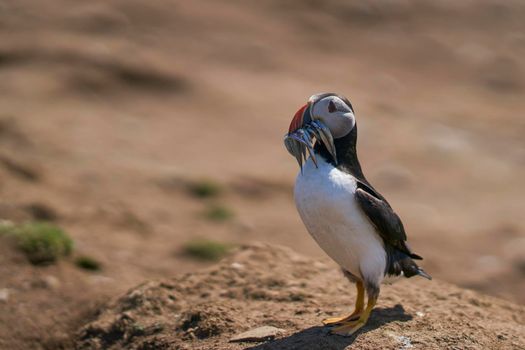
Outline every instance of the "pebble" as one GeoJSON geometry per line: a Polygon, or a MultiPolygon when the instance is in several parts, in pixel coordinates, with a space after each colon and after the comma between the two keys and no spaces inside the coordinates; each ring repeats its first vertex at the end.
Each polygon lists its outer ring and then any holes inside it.
{"type": "Polygon", "coordinates": [[[409,349],[414,347],[413,346],[410,338],[409,337],[396,335],[396,334],[390,331],[385,332],[385,334],[392,338],[396,340],[400,343],[401,347],[398,349],[403,350],[409,349]]]}
{"type": "Polygon", "coordinates": [[[324,263],[319,261],[315,261],[313,264],[313,268],[314,267],[317,269],[321,269],[323,270],[327,268],[327,265],[324,263]]]}
{"type": "Polygon", "coordinates": [[[55,276],[49,275],[45,275],[47,276],[40,277],[30,281],[26,281],[24,284],[25,288],[28,289],[37,288],[41,288],[55,290],[59,288],[61,284],[59,280],[55,276]]]}
{"type": "Polygon", "coordinates": [[[6,288],[2,288],[4,289],[0,289],[0,302],[7,302],[9,298],[9,290],[6,288]]]}
{"type": "Polygon", "coordinates": [[[244,265],[236,262],[233,262],[231,265],[231,267],[237,270],[239,270],[244,269],[244,265]]]}
{"type": "Polygon", "coordinates": [[[397,338],[400,343],[401,343],[402,347],[399,349],[403,349],[401,350],[412,348],[413,346],[409,337],[404,336],[400,336],[397,338]]]}
{"type": "Polygon", "coordinates": [[[230,339],[230,342],[260,342],[274,339],[278,335],[285,331],[282,329],[271,326],[262,326],[236,335],[230,339]]]}
{"type": "Polygon", "coordinates": [[[48,276],[44,276],[42,280],[45,285],[45,287],[51,289],[55,290],[59,288],[60,288],[61,284],[60,280],[56,277],[51,275],[46,275],[48,276]]]}

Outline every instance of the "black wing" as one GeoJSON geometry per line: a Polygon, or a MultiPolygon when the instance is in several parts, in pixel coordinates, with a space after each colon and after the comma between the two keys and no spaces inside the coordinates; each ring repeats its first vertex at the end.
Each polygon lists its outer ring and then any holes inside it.
{"type": "Polygon", "coordinates": [[[360,206],[386,244],[390,245],[405,254],[414,259],[423,259],[416,254],[412,253],[406,243],[407,237],[402,223],[400,219],[385,199],[370,186],[358,180],[355,196],[360,206]]]}

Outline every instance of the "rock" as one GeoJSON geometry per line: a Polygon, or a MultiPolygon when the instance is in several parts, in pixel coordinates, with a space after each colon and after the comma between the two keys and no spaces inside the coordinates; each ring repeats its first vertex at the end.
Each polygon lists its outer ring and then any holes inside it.
{"type": "Polygon", "coordinates": [[[55,290],[60,288],[61,284],[60,280],[56,277],[52,275],[46,275],[42,279],[46,287],[47,288],[55,290]]]}
{"type": "Polygon", "coordinates": [[[270,340],[274,339],[277,335],[281,334],[285,330],[271,326],[262,326],[236,335],[230,339],[230,342],[261,342],[270,340]]]}
{"type": "Polygon", "coordinates": [[[45,289],[56,290],[60,288],[61,284],[60,280],[56,277],[51,275],[46,275],[42,277],[32,280],[28,283],[30,288],[41,288],[45,289]]]}
{"type": "Polygon", "coordinates": [[[2,288],[4,289],[0,289],[0,302],[7,302],[10,294],[8,289],[6,288],[2,288]]]}
{"type": "Polygon", "coordinates": [[[244,269],[244,265],[241,264],[236,262],[233,262],[230,266],[235,269],[240,270],[244,269]]]}
{"type": "Polygon", "coordinates": [[[321,326],[322,319],[348,312],[354,301],[356,290],[335,266],[320,267],[316,260],[302,256],[287,248],[259,244],[244,246],[218,264],[207,269],[159,281],[145,282],[101,307],[87,323],[78,330],[74,348],[81,350],[159,349],[228,350],[246,349],[245,341],[257,341],[273,340],[251,347],[260,350],[287,350],[298,349],[321,350],[360,349],[506,349],[525,348],[525,307],[460,288],[435,279],[431,281],[418,278],[405,279],[393,285],[382,286],[379,302],[366,326],[353,337],[330,335],[330,328],[321,326]],[[238,335],[238,329],[251,330],[238,335]],[[275,327],[260,327],[271,324],[275,327]]]}

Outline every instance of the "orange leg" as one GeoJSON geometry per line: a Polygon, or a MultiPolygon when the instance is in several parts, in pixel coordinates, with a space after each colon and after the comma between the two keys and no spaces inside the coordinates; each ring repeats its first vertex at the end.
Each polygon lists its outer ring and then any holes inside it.
{"type": "Polygon", "coordinates": [[[324,325],[328,325],[328,326],[340,324],[354,320],[359,319],[364,308],[364,296],[365,292],[363,282],[357,280],[356,284],[357,292],[357,297],[355,306],[355,310],[349,315],[340,317],[329,318],[322,321],[324,325]]]}
{"type": "Polygon", "coordinates": [[[373,308],[376,304],[377,298],[376,296],[370,297],[369,295],[367,306],[364,311],[357,320],[353,320],[342,323],[341,325],[331,330],[331,333],[346,336],[351,336],[366,324],[373,308]]]}

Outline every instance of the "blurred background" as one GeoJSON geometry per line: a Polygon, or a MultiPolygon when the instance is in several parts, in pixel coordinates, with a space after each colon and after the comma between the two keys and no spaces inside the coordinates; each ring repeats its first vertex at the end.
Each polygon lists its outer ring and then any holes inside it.
{"type": "Polygon", "coordinates": [[[355,108],[359,130],[358,151],[366,176],[402,216],[413,250],[425,257],[423,266],[434,277],[520,303],[525,303],[525,98],[525,4],[521,1],[386,1],[352,2],[340,0],[188,1],[111,0],[86,2],[17,0],[0,2],[0,218],[4,220],[0,248],[0,346],[55,347],[90,307],[144,280],[190,272],[212,263],[237,245],[256,241],[287,245],[306,255],[327,259],[304,229],[293,204],[292,189],[298,167],[281,142],[295,111],[314,93],[332,91],[348,96],[355,108]],[[42,246],[51,247],[51,252],[41,252],[42,246]]]}

